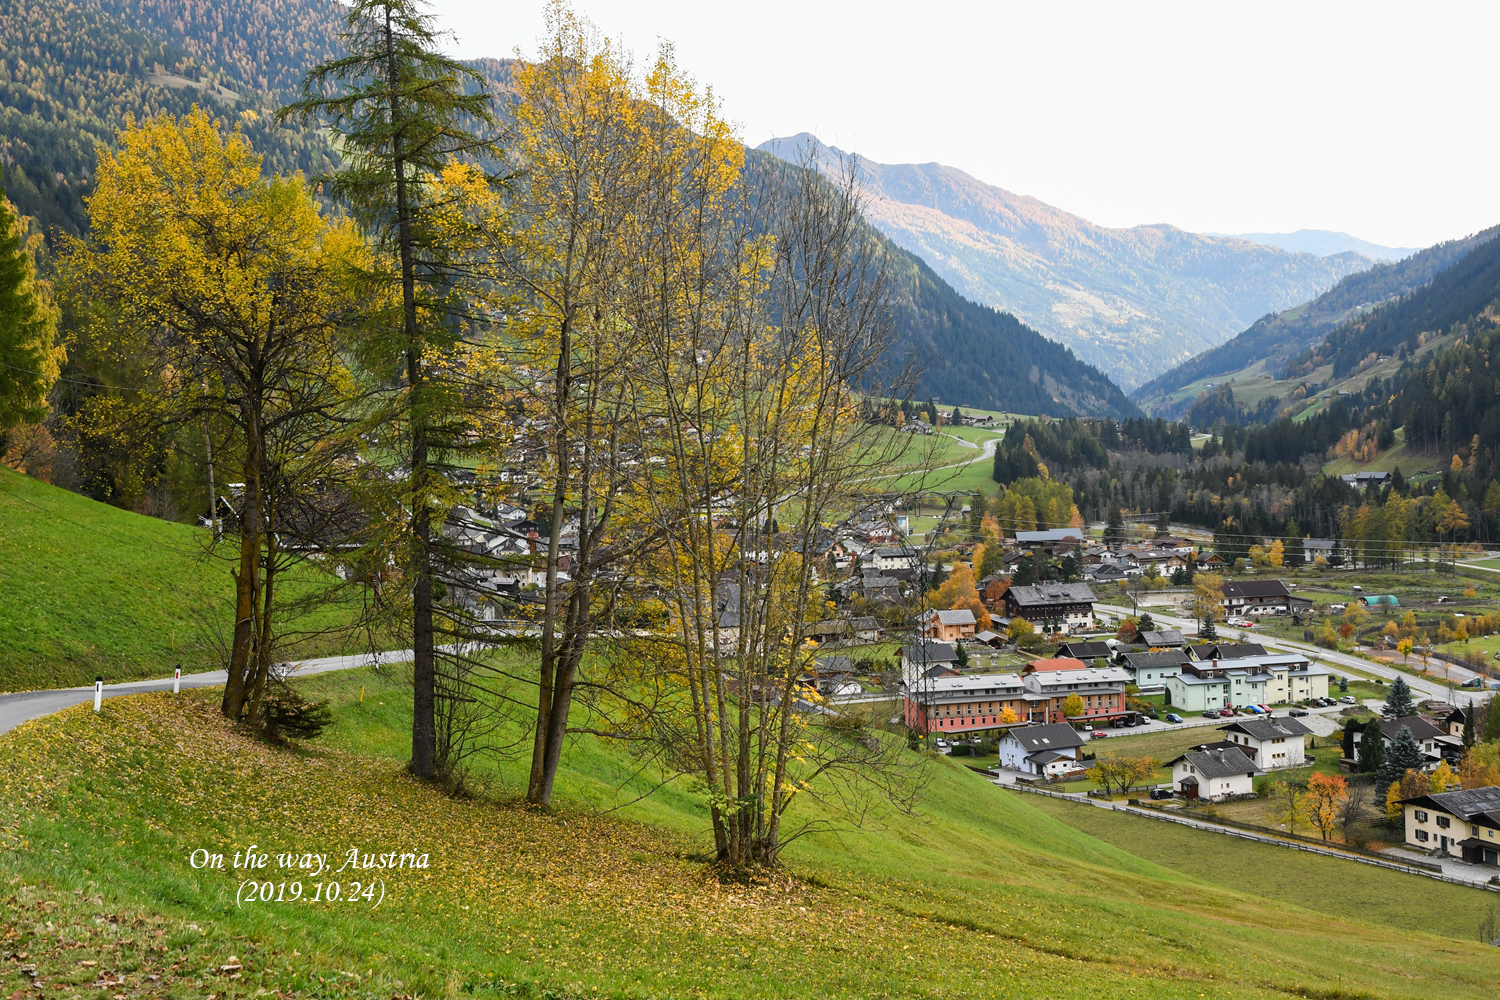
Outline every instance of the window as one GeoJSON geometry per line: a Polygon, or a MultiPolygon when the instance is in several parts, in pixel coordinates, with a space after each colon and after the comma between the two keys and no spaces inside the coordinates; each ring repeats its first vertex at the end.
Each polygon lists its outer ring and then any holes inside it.
{"type": "Polygon", "coordinates": [[[1448,829],[1451,825],[1451,819],[1447,816],[1438,816],[1436,819],[1436,823],[1439,828],[1448,829]]]}
{"type": "Polygon", "coordinates": [[[1418,809],[1414,811],[1414,817],[1417,822],[1426,823],[1429,817],[1427,811],[1418,809]]]}
{"type": "Polygon", "coordinates": [[[1427,831],[1419,829],[1415,831],[1415,837],[1418,841],[1425,842],[1429,840],[1429,835],[1427,831]]]}

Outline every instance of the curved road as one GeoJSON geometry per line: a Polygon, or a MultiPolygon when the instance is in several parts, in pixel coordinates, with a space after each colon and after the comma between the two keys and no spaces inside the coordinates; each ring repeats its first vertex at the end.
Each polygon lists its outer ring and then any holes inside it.
{"type": "MultiPolygon", "coordinates": [[[[72,705],[91,702],[94,694],[94,686],[26,692],[0,695],[0,733],[8,732],[26,721],[54,713],[72,705]]],[[[293,676],[306,676],[325,672],[409,661],[412,657],[410,649],[379,653],[327,657],[301,661],[296,664],[293,676]]],[[[105,685],[103,693],[106,698],[172,689],[173,679],[167,678],[105,685]]],[[[195,688],[219,686],[227,682],[227,671],[218,670],[184,675],[181,679],[181,688],[195,688]]]]}

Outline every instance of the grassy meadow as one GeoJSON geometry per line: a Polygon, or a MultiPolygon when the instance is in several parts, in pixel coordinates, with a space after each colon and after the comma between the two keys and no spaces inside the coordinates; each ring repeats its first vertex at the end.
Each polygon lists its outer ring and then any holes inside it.
{"type": "MultiPolygon", "coordinates": [[[[580,734],[565,754],[554,813],[515,806],[527,763],[513,748],[475,769],[476,798],[453,800],[407,777],[410,677],[392,669],[323,675],[300,682],[306,693],[330,700],[336,721],[322,739],[302,749],[274,749],[221,720],[213,692],[112,699],[97,716],[86,705],[25,725],[0,739],[0,938],[33,969],[40,994],[71,1000],[104,988],[112,998],[367,997],[981,997],[1070,998],[1471,997],[1485,994],[1500,974],[1500,952],[1473,942],[1475,926],[1498,896],[1332,861],[1316,869],[1292,850],[1243,859],[1225,839],[1147,824],[1141,833],[1118,834],[1102,811],[1002,792],[954,761],[927,757],[924,794],[915,815],[879,808],[856,828],[812,787],[792,820],[832,820],[835,829],[802,837],[787,850],[785,869],[747,882],[721,883],[709,865],[703,792],[682,778],[641,799],[659,780],[611,743],[580,734]],[[235,903],[244,872],[190,866],[195,848],[232,856],[254,843],[265,853],[366,851],[427,853],[430,868],[386,872],[383,903],[235,903]]],[[[497,750],[524,733],[516,721],[496,741],[497,750]]],[[[348,893],[357,872],[332,875],[348,893]]]]}
{"type": "MultiPolygon", "coordinates": [[[[0,692],[92,684],[98,674],[110,682],[169,676],[179,662],[186,672],[222,667],[215,637],[221,621],[232,616],[233,583],[226,549],[210,553],[208,531],[124,511],[54,487],[0,465],[0,650],[0,692]]],[[[287,652],[300,656],[341,651],[338,639],[328,635],[287,652]]],[[[297,624],[314,632],[334,627],[343,619],[336,608],[297,624]]]]}

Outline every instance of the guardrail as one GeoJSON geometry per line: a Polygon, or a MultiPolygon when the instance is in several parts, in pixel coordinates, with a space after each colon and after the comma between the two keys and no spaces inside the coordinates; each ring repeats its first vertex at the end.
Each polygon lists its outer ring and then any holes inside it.
{"type": "MultiPolygon", "coordinates": [[[[1408,864],[1363,856],[1274,837],[1268,837],[1207,821],[1174,816],[1140,807],[1110,803],[1112,811],[1123,812],[1145,818],[1174,823],[1190,828],[1252,841],[1404,872],[1454,884],[1496,892],[1500,892],[1500,886],[1491,881],[1482,883],[1451,877],[1439,871],[1428,870],[1408,864]]],[[[1077,795],[1015,785],[1005,785],[1019,791],[1081,802],[1077,795]]]]}

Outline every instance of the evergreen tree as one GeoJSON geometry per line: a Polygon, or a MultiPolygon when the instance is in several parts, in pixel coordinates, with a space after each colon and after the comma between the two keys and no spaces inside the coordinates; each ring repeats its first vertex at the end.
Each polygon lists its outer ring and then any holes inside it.
{"type": "Polygon", "coordinates": [[[1358,768],[1361,773],[1376,773],[1380,768],[1384,759],[1384,739],[1379,719],[1371,719],[1365,727],[1358,748],[1358,768]]]}
{"type": "Polygon", "coordinates": [[[1109,509],[1106,520],[1106,526],[1104,534],[1104,542],[1106,546],[1117,546],[1123,544],[1127,538],[1124,520],[1118,504],[1112,504],[1109,509]]]}
{"type": "Polygon", "coordinates": [[[1484,742],[1500,741],[1500,707],[1493,697],[1486,702],[1484,710],[1485,723],[1484,730],[1484,742]]]}
{"type": "Polygon", "coordinates": [[[1137,632],[1156,631],[1156,625],[1149,612],[1143,612],[1137,622],[1137,632]]]}
{"type": "Polygon", "coordinates": [[[962,643],[958,643],[954,645],[957,658],[957,662],[960,668],[966,668],[969,662],[969,655],[966,649],[962,643]]]}
{"type": "Polygon", "coordinates": [[[938,412],[934,400],[929,398],[924,407],[924,414],[928,423],[935,427],[938,425],[938,412]]]}
{"type": "Polygon", "coordinates": [[[1464,722],[1462,732],[1462,744],[1466,749],[1473,746],[1477,738],[1476,721],[1477,707],[1471,704],[1464,712],[1464,722]]]}
{"type": "Polygon", "coordinates": [[[1199,630],[1200,637],[1206,642],[1216,642],[1218,637],[1214,619],[1210,616],[1202,619],[1199,630]]]}
{"type": "Polygon", "coordinates": [[[56,315],[43,287],[38,286],[34,258],[25,240],[23,223],[0,188],[0,453],[4,452],[7,433],[19,424],[39,422],[47,413],[46,395],[56,377],[61,351],[54,347],[56,315]]]}
{"type": "Polygon", "coordinates": [[[1396,719],[1409,717],[1416,714],[1415,704],[1410,687],[1403,677],[1398,676],[1391,685],[1384,704],[1383,713],[1387,718],[1396,719]]]}
{"type": "Polygon", "coordinates": [[[1377,770],[1377,780],[1382,786],[1398,781],[1409,770],[1421,771],[1425,764],[1425,755],[1408,727],[1403,725],[1385,753],[1384,758],[1377,770]]]}
{"type": "Polygon", "coordinates": [[[414,693],[412,772],[428,780],[438,776],[436,594],[441,591],[438,521],[450,502],[440,461],[465,448],[453,384],[431,368],[435,356],[453,349],[458,336],[457,305],[449,300],[456,270],[438,230],[439,204],[432,187],[442,170],[456,160],[477,161],[499,153],[475,128],[497,128],[491,97],[479,72],[441,53],[436,28],[417,0],[352,0],[343,37],[348,54],[316,66],[304,80],[301,99],[280,111],[280,118],[323,122],[346,157],[343,167],[327,180],[329,193],[344,204],[390,264],[367,277],[388,290],[389,314],[375,317],[365,350],[366,359],[380,380],[399,379],[403,392],[392,394],[388,422],[403,429],[408,470],[401,504],[408,513],[400,551],[411,592],[414,693]]]}

